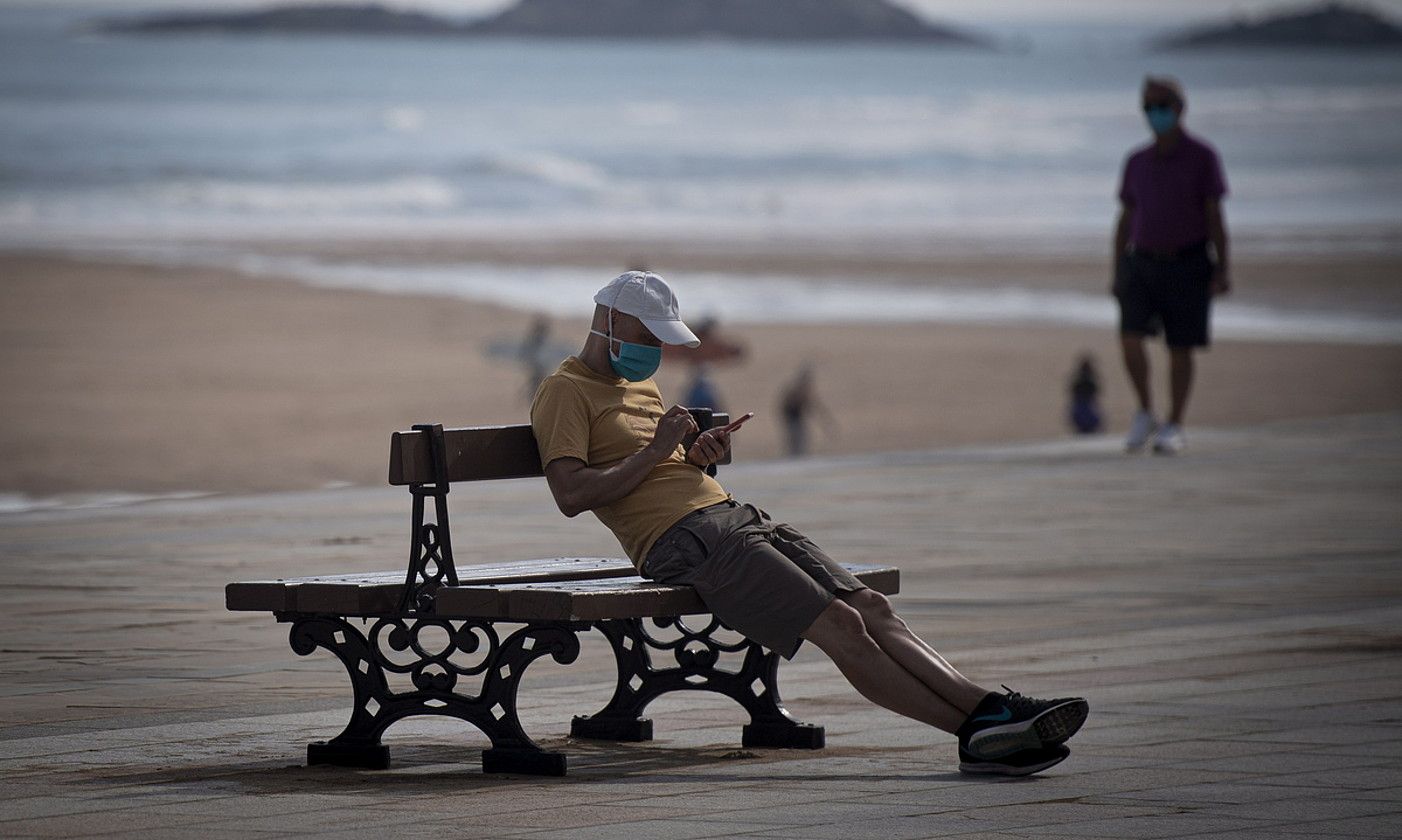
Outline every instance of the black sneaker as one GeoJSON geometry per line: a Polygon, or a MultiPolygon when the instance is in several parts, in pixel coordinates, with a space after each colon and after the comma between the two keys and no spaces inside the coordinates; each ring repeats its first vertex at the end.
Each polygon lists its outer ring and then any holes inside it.
{"type": "Polygon", "coordinates": [[[1043,700],[1023,696],[1004,687],[1006,695],[990,694],[984,698],[957,732],[961,748],[977,758],[985,760],[1001,758],[1023,750],[1035,750],[1061,744],[1077,732],[1088,716],[1088,702],[1081,698],[1066,698],[1043,700]]]}
{"type": "Polygon", "coordinates": [[[960,772],[968,774],[1015,776],[1027,776],[1049,768],[1059,763],[1069,756],[1070,749],[1063,744],[1039,749],[1022,750],[998,759],[983,759],[975,757],[963,748],[959,748],[960,772]]]}

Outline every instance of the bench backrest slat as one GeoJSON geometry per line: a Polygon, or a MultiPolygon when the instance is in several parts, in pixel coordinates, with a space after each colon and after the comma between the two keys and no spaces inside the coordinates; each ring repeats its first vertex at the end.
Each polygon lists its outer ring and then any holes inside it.
{"type": "MultiPolygon", "coordinates": [[[[530,425],[520,425],[444,429],[444,440],[449,482],[534,477],[543,475],[537,445],[530,425]]],[[[396,486],[433,482],[434,478],[427,437],[420,431],[393,432],[389,476],[389,483],[396,486]]]]}
{"type": "MultiPolygon", "coordinates": [[[[530,424],[445,429],[443,433],[447,468],[447,480],[451,482],[538,477],[543,475],[538,448],[530,424]]],[[[389,484],[396,486],[415,484],[431,484],[434,479],[427,434],[415,430],[392,433],[389,476],[389,484]]],[[[719,426],[729,421],[728,415],[716,412],[710,421],[719,426]]],[[[728,454],[720,463],[730,463],[728,454]]]]}

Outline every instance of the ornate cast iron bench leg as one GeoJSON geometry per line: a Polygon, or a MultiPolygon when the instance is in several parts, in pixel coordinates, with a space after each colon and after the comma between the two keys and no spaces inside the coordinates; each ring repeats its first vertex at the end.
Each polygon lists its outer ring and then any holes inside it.
{"type": "Polygon", "coordinates": [[[575,661],[580,650],[577,632],[588,625],[565,623],[536,623],[520,628],[502,641],[491,621],[452,621],[434,618],[378,618],[367,636],[339,616],[292,614],[282,619],[293,621],[289,641],[296,654],[308,655],[321,646],[341,660],[351,680],[355,704],[345,731],[328,741],[308,744],[308,763],[382,769],[390,765],[389,748],[379,742],[384,731],[397,720],[416,715],[443,715],[457,717],[479,728],[493,743],[483,754],[483,772],[543,775],[565,775],[566,755],[545,752],[526,735],[516,714],[516,696],[521,676],[532,661],[549,653],[560,665],[575,661]],[[482,675],[481,691],[475,697],[454,692],[458,678],[482,675]],[[388,683],[386,672],[409,675],[415,690],[396,693],[388,683]],[[476,655],[485,641],[486,649],[477,662],[467,667],[452,657],[476,655]],[[440,643],[430,644],[420,636],[427,628],[436,628],[440,643]],[[401,654],[393,659],[388,651],[401,654]]]}
{"type": "Polygon", "coordinates": [[[652,720],[642,717],[643,709],[655,698],[670,691],[705,690],[716,692],[735,700],[751,714],[751,722],[743,728],[742,742],[745,746],[820,749],[826,744],[824,728],[802,723],[791,716],[781,703],[777,683],[778,654],[765,650],[760,644],[744,639],[736,643],[723,643],[712,634],[723,625],[713,617],[701,631],[691,630],[680,617],[654,619],[659,627],[677,627],[681,636],[665,642],[649,635],[641,619],[606,620],[593,623],[610,641],[618,664],[618,683],[612,699],[599,713],[573,718],[570,734],[575,737],[623,741],[643,741],[652,739],[652,720]],[[738,673],[715,667],[722,652],[745,654],[738,673]],[[649,648],[661,652],[672,651],[677,667],[653,668],[649,648]]]}

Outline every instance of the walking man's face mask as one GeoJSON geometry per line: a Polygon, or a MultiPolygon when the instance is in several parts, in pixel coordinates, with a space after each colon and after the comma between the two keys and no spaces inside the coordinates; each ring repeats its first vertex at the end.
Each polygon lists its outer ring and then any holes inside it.
{"type": "Polygon", "coordinates": [[[1143,110],[1147,121],[1155,136],[1162,136],[1169,133],[1179,124],[1182,104],[1176,95],[1162,88],[1151,87],[1145,90],[1143,101],[1143,110]]]}
{"type": "Polygon", "coordinates": [[[1144,110],[1146,119],[1155,135],[1165,135],[1178,125],[1178,114],[1171,105],[1160,104],[1158,105],[1145,105],[1144,110]]]}

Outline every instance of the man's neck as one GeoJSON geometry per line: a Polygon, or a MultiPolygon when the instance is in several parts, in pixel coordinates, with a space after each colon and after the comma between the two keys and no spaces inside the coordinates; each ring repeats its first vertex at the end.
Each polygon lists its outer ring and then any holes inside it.
{"type": "Polygon", "coordinates": [[[1182,137],[1182,128],[1176,126],[1165,134],[1156,136],[1155,141],[1155,147],[1158,154],[1163,155],[1171,154],[1177,148],[1181,141],[1182,137]]]}
{"type": "Polygon", "coordinates": [[[587,339],[578,356],[579,360],[593,371],[601,376],[613,379],[619,378],[610,363],[607,340],[591,333],[587,339]]]}

